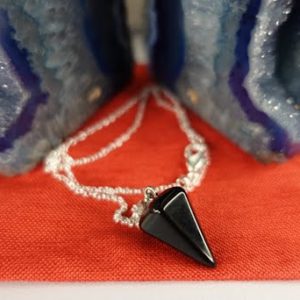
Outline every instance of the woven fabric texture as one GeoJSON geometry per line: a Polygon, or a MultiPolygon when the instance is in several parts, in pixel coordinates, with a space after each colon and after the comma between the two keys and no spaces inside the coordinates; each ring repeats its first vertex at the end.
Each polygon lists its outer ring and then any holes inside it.
{"type": "MultiPolygon", "coordinates": [[[[129,229],[113,223],[112,217],[116,204],[81,198],[68,191],[66,187],[43,172],[42,165],[26,175],[10,178],[0,177],[0,280],[56,281],[165,280],[239,280],[300,279],[300,156],[282,164],[263,165],[254,160],[197,118],[192,112],[188,113],[195,129],[205,136],[211,155],[211,165],[203,184],[189,195],[191,202],[205,232],[218,264],[215,269],[207,269],[176,251],[136,229],[129,229]]],[[[127,144],[104,159],[91,165],[78,168],[74,171],[82,183],[93,185],[145,186],[169,182],[185,171],[183,153],[187,140],[180,130],[173,115],[157,107],[153,100],[148,107],[142,127],[127,144]]],[[[74,157],[87,154],[104,145],[129,125],[135,113],[134,109],[116,124],[93,136],[72,150],[74,157]]],[[[132,86],[99,110],[89,124],[108,114],[136,92],[136,86],[132,86]]]]}

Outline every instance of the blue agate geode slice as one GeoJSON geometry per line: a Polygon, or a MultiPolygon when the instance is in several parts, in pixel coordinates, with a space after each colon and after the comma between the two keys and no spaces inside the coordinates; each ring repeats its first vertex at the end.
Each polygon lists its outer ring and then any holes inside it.
{"type": "Polygon", "coordinates": [[[151,40],[152,54],[152,67],[157,78],[160,82],[176,90],[185,103],[207,121],[244,149],[263,161],[279,161],[300,151],[300,1],[280,0],[171,0],[162,1],[156,0],[153,9],[155,16],[152,20],[152,28],[155,27],[155,38],[151,40]],[[171,19],[177,24],[173,26],[167,21],[171,19]],[[161,5],[170,6],[158,9],[161,5]]]}
{"type": "Polygon", "coordinates": [[[51,0],[47,1],[39,0],[0,0],[0,172],[9,175],[23,172],[33,167],[48,151],[79,126],[106,98],[125,84],[131,76],[132,58],[126,28],[122,22],[124,10],[122,0],[51,0]]]}

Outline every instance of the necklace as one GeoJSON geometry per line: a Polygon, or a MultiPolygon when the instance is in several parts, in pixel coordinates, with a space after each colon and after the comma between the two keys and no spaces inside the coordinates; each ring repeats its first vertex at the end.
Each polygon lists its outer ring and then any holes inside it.
{"type": "Polygon", "coordinates": [[[113,220],[117,223],[131,227],[136,227],[168,244],[206,266],[215,266],[215,262],[205,238],[188,200],[187,193],[192,191],[200,185],[209,164],[209,156],[207,147],[202,137],[192,128],[185,112],[177,100],[170,92],[155,86],[145,88],[140,94],[128,101],[104,119],[100,121],[67,140],[49,153],[45,160],[44,171],[66,185],[71,191],[80,196],[109,201],[118,203],[119,207],[114,213],[113,220]],[[106,156],[113,151],[123,146],[141,126],[147,104],[152,96],[158,106],[175,114],[180,128],[187,136],[189,143],[186,147],[184,153],[187,171],[173,182],[154,187],[133,187],[88,186],[79,183],[71,168],[92,163],[106,156]],[[68,150],[88,137],[117,121],[122,116],[137,105],[137,112],[131,125],[119,136],[109,144],[90,155],[75,159],[69,155],[68,150]],[[124,197],[127,195],[143,195],[143,199],[131,207],[131,216],[126,216],[129,206],[124,197]]]}

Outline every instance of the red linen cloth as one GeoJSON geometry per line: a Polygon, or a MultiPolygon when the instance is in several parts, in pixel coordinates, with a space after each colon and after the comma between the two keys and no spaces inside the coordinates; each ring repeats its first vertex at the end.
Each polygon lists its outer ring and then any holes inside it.
{"type": "MultiPolygon", "coordinates": [[[[283,164],[263,165],[239,149],[189,111],[189,116],[195,129],[205,137],[211,153],[211,165],[203,184],[190,195],[190,199],[217,261],[216,269],[204,268],[187,257],[136,229],[129,229],[113,223],[112,216],[117,206],[111,203],[99,202],[74,195],[66,187],[43,172],[42,165],[26,175],[10,178],[0,177],[0,280],[65,281],[149,280],[235,280],[300,279],[300,156],[296,157],[283,164]]],[[[80,181],[86,184],[96,185],[144,186],[170,182],[185,171],[183,151],[188,141],[179,129],[174,115],[157,107],[153,101],[149,105],[142,127],[123,147],[96,163],[75,169],[80,181]]],[[[129,125],[134,115],[133,109],[116,124],[95,135],[76,147],[72,152],[76,156],[87,154],[104,145],[129,125]]],[[[100,109],[88,124],[104,117],[136,92],[132,86],[100,109]]]]}

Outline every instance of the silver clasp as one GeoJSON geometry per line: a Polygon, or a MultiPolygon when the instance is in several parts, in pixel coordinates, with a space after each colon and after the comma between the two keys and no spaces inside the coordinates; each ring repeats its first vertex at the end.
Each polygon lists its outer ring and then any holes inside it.
{"type": "Polygon", "coordinates": [[[205,162],[205,147],[203,144],[197,143],[190,143],[185,149],[184,156],[185,154],[187,168],[189,172],[196,172],[200,170],[203,166],[205,162]]]}

